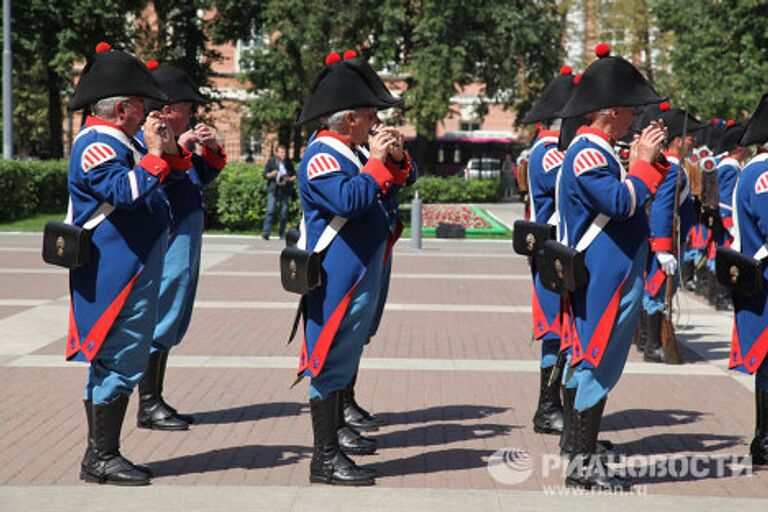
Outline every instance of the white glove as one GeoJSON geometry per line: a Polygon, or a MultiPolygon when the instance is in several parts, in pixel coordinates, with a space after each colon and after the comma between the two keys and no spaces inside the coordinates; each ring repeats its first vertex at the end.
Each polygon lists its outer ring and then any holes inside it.
{"type": "Polygon", "coordinates": [[[656,256],[659,262],[661,269],[665,274],[669,276],[675,274],[677,267],[677,260],[671,253],[667,252],[657,252],[656,256]]]}

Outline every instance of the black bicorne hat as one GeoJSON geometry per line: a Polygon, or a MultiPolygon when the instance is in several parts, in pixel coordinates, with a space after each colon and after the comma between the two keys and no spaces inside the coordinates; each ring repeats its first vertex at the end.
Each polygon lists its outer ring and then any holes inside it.
{"type": "Polygon", "coordinates": [[[768,139],[768,93],[763,95],[757,108],[746,126],[745,131],[739,143],[742,146],[747,146],[753,144],[764,144],[768,139]]]}
{"type": "Polygon", "coordinates": [[[745,131],[745,126],[737,124],[733,124],[726,127],[722,135],[719,142],[716,153],[719,154],[732,151],[738,147],[741,146],[740,141],[745,131]]]}
{"type": "Polygon", "coordinates": [[[99,43],[96,48],[96,53],[86,64],[82,71],[74,92],[68,103],[68,110],[77,110],[86,108],[101,99],[117,96],[135,96],[160,101],[167,101],[167,97],[142,61],[137,58],[122,51],[112,50],[110,45],[106,43],[99,43]]]}
{"type": "Polygon", "coordinates": [[[560,74],[549,82],[529,112],[522,118],[521,123],[526,124],[538,122],[545,122],[553,119],[560,118],[558,114],[568,101],[575,86],[573,72],[571,66],[563,66],[560,70],[560,74]]]}
{"type": "Polygon", "coordinates": [[[369,64],[357,57],[354,51],[349,50],[344,53],[344,60],[335,52],[328,55],[325,60],[326,65],[315,77],[296,123],[299,125],[339,111],[364,107],[372,107],[382,110],[402,105],[403,100],[392,95],[381,79],[369,64]]]}
{"type": "Polygon", "coordinates": [[[161,88],[168,98],[167,102],[162,102],[152,101],[148,102],[149,110],[157,110],[164,104],[170,104],[184,102],[191,102],[197,104],[211,103],[211,99],[199,92],[189,75],[180,69],[169,65],[159,65],[157,61],[152,60],[147,62],[147,68],[149,69],[161,88]]]}
{"type": "Polygon", "coordinates": [[[659,103],[662,99],[636,68],[623,58],[610,56],[610,47],[606,44],[599,44],[595,49],[595,53],[599,58],[588,66],[582,76],[579,85],[568,102],[558,116],[563,118],[574,117],[607,108],[616,107],[631,107],[659,103]]]}
{"type": "Polygon", "coordinates": [[[665,101],[657,105],[656,104],[647,106],[644,110],[639,127],[636,131],[639,132],[655,120],[661,119],[668,131],[668,142],[677,137],[682,136],[684,127],[687,134],[690,134],[706,128],[708,125],[697,120],[683,109],[679,108],[671,108],[669,102],[665,101]]]}
{"type": "Polygon", "coordinates": [[[716,151],[719,145],[720,140],[726,128],[724,120],[721,124],[721,119],[713,119],[710,125],[706,130],[705,145],[712,150],[713,154],[717,154],[716,151]]]}

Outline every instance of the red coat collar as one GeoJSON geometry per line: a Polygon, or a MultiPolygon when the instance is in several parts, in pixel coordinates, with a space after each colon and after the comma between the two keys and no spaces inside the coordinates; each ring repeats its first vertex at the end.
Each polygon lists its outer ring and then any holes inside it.
{"type": "Polygon", "coordinates": [[[328,130],[320,130],[316,136],[316,138],[323,137],[331,137],[336,139],[340,141],[346,145],[352,147],[351,139],[349,138],[328,130]]]}
{"type": "Polygon", "coordinates": [[[118,126],[110,122],[98,117],[93,116],[89,116],[86,118],[85,125],[86,127],[99,126],[106,126],[114,129],[119,130],[126,134],[131,139],[131,135],[124,130],[118,126]]]}
{"type": "Polygon", "coordinates": [[[553,130],[540,130],[538,134],[538,138],[550,137],[559,138],[559,131],[553,130]]]}
{"type": "Polygon", "coordinates": [[[593,128],[590,126],[582,126],[577,130],[577,135],[587,134],[591,134],[602,138],[608,142],[611,146],[615,146],[615,139],[606,133],[600,130],[593,128]]]}

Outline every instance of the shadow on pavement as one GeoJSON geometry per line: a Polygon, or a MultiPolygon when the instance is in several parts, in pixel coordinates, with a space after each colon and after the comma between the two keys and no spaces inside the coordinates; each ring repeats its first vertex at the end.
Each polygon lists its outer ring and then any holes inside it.
{"type": "Polygon", "coordinates": [[[727,449],[744,443],[744,437],[733,435],[721,435],[705,433],[688,432],[690,433],[672,433],[652,435],[627,443],[617,445],[617,451],[629,455],[652,455],[684,452],[705,453],[727,449]]]}
{"type": "Polygon", "coordinates": [[[247,445],[213,450],[175,458],[151,462],[147,465],[152,471],[155,477],[173,476],[224,470],[236,468],[251,469],[260,469],[276,467],[295,463],[303,458],[311,456],[312,448],[305,446],[279,446],[247,445]]]}
{"type": "Polygon", "coordinates": [[[417,427],[406,430],[381,434],[373,433],[373,437],[379,441],[379,448],[398,448],[439,445],[463,441],[479,439],[486,439],[508,434],[513,430],[522,428],[521,426],[513,425],[489,424],[464,425],[452,423],[437,423],[426,426],[417,427]]]}
{"type": "Polygon", "coordinates": [[[358,463],[361,463],[377,472],[379,476],[400,476],[412,474],[433,473],[448,471],[461,471],[474,468],[487,466],[487,459],[493,454],[492,450],[464,449],[456,448],[424,453],[409,457],[378,463],[369,464],[362,458],[356,459],[358,463]]]}
{"type": "Polygon", "coordinates": [[[376,413],[376,416],[381,418],[389,425],[420,423],[425,423],[439,421],[453,421],[479,419],[506,412],[508,408],[494,406],[472,405],[453,405],[441,407],[433,407],[409,411],[376,413]]]}
{"type": "Polygon", "coordinates": [[[309,412],[309,407],[307,403],[295,402],[275,402],[273,403],[253,404],[249,405],[211,411],[197,412],[193,414],[196,424],[220,424],[253,421],[271,418],[291,416],[297,416],[305,412],[309,412]]]}
{"type": "Polygon", "coordinates": [[[627,409],[606,415],[602,420],[601,425],[601,431],[606,432],[649,427],[664,426],[675,426],[693,423],[700,420],[702,416],[709,415],[700,411],[676,409],[627,409]]]}

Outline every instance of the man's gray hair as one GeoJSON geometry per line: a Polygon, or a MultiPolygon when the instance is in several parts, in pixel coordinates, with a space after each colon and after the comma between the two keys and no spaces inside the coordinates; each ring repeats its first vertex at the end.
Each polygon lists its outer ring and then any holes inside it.
{"type": "Polygon", "coordinates": [[[335,128],[339,126],[343,121],[347,113],[355,113],[355,109],[348,109],[346,110],[338,111],[329,115],[324,120],[323,118],[323,123],[330,128],[335,128]]]}
{"type": "Polygon", "coordinates": [[[125,96],[114,96],[101,99],[92,105],[91,110],[94,116],[106,119],[113,119],[115,115],[114,111],[115,107],[118,102],[129,102],[131,97],[125,96]]]}

